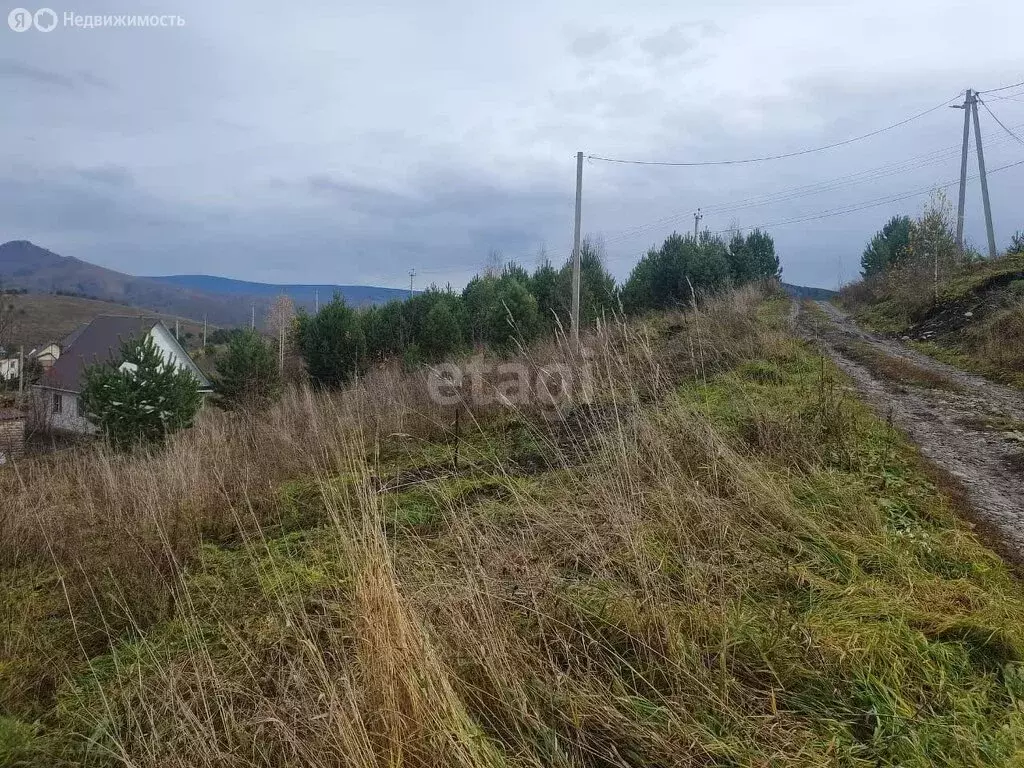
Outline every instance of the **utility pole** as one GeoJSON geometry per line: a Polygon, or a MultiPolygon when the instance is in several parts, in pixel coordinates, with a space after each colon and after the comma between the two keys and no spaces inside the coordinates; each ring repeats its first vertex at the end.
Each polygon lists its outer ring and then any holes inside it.
{"type": "Polygon", "coordinates": [[[178,341],[180,336],[179,320],[177,319],[176,318],[175,325],[175,340],[178,341]]]}
{"type": "Polygon", "coordinates": [[[25,374],[24,351],[24,346],[22,345],[19,349],[19,365],[18,369],[19,373],[19,387],[18,402],[20,406],[24,401],[24,382],[25,374]]]}
{"type": "Polygon", "coordinates": [[[409,271],[410,284],[409,282],[409,298],[412,299],[414,295],[414,277],[416,276],[416,272],[415,267],[409,271]]]}
{"type": "Polygon", "coordinates": [[[282,318],[278,318],[279,332],[279,375],[283,378],[285,363],[285,323],[282,318]]]}
{"type": "Polygon", "coordinates": [[[573,262],[572,281],[571,314],[571,338],[574,349],[578,348],[579,344],[580,291],[581,275],[581,217],[582,195],[583,155],[580,150],[577,154],[575,215],[574,220],[573,262]]]}
{"type": "Polygon", "coordinates": [[[315,289],[315,314],[318,314],[319,310],[319,293],[318,289],[315,289]]]}
{"type": "Polygon", "coordinates": [[[208,315],[204,314],[203,338],[203,347],[205,348],[207,345],[207,331],[208,325],[207,316],[208,315]]]}
{"type": "Polygon", "coordinates": [[[694,214],[694,235],[695,241],[699,236],[699,223],[703,217],[702,211],[700,207],[694,214]]]}
{"type": "Polygon", "coordinates": [[[251,330],[255,330],[255,303],[253,303],[251,307],[251,324],[250,326],[251,330]]]}
{"type": "Polygon", "coordinates": [[[964,104],[960,106],[953,105],[951,108],[964,109],[964,120],[960,176],[957,221],[957,248],[960,253],[963,249],[963,235],[965,211],[966,187],[968,152],[972,97],[973,91],[968,88],[964,104]]]}
{"type": "Polygon", "coordinates": [[[976,146],[978,159],[983,202],[990,258],[996,258],[996,248],[985,164],[984,159],[977,104],[978,100],[977,93],[971,92],[971,103],[976,146]]]}

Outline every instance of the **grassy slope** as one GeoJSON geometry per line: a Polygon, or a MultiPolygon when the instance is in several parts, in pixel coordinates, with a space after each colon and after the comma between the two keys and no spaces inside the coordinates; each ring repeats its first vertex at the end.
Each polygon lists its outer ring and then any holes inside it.
{"type": "Polygon", "coordinates": [[[644,354],[644,334],[603,346],[606,373],[598,405],[556,422],[508,412],[478,413],[479,429],[464,428],[456,474],[453,440],[393,436],[352,451],[353,440],[329,441],[296,411],[276,426],[296,422],[297,440],[331,446],[316,469],[262,469],[271,486],[251,487],[232,515],[263,515],[261,529],[226,527],[187,557],[191,565],[172,580],[177,607],[123,618],[144,580],[95,578],[90,598],[61,589],[52,564],[23,555],[3,568],[0,613],[0,764],[265,765],[852,765],[1000,765],[1024,758],[1024,604],[1019,581],[967,530],[906,441],[848,397],[836,370],[783,331],[785,304],[737,302],[697,319],[663,321],[656,355],[644,354]],[[96,626],[117,627],[108,648],[96,626]],[[63,605],[77,606],[74,626],[63,605]]]}
{"type": "Polygon", "coordinates": [[[910,335],[917,349],[945,362],[1015,386],[1024,387],[1024,254],[1013,254],[993,260],[984,260],[940,278],[937,303],[932,298],[932,282],[929,275],[896,273],[889,280],[877,280],[868,285],[860,284],[844,290],[842,300],[866,326],[885,334],[910,335]]]}
{"type": "Polygon", "coordinates": [[[22,344],[26,346],[26,350],[49,341],[62,339],[82,324],[101,314],[158,316],[173,331],[176,318],[180,321],[181,334],[190,333],[201,341],[203,328],[201,322],[159,313],[150,312],[120,304],[83,298],[45,294],[4,295],[0,300],[15,305],[16,321],[11,333],[11,342],[15,347],[22,344]]]}

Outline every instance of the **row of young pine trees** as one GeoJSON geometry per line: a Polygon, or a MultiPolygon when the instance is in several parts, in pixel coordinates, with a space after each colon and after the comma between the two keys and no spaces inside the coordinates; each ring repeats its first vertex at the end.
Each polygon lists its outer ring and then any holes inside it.
{"type": "MultiPolygon", "coordinates": [[[[376,364],[399,358],[408,368],[436,361],[483,346],[500,355],[569,328],[572,262],[557,268],[545,259],[532,273],[514,262],[474,277],[461,292],[434,286],[408,299],[359,310],[347,306],[338,294],[314,314],[301,313],[291,318],[275,318],[279,337],[272,340],[254,331],[231,332],[228,348],[217,364],[214,402],[227,409],[257,410],[268,406],[282,391],[282,370],[299,368],[313,386],[336,389],[376,364]],[[283,342],[298,352],[302,365],[282,366],[279,347],[283,342]]],[[[756,229],[745,236],[737,233],[729,241],[705,231],[698,236],[673,234],[642,257],[625,283],[619,286],[606,267],[600,248],[587,241],[581,247],[581,326],[615,315],[633,315],[687,305],[694,297],[743,283],[780,276],[780,267],[771,236],[756,229]]],[[[158,352],[148,344],[125,344],[120,357],[132,366],[97,365],[90,369],[82,399],[86,415],[117,448],[164,441],[168,434],[191,425],[202,400],[190,375],[162,366],[158,352]]]]}

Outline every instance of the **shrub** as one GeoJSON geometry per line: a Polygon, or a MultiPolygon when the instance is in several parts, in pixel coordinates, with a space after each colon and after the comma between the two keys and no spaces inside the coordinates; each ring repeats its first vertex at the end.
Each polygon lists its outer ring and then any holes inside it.
{"type": "Polygon", "coordinates": [[[299,316],[299,340],[301,352],[312,380],[320,386],[335,388],[347,382],[361,370],[366,361],[366,341],[359,319],[353,310],[347,306],[339,293],[330,302],[324,305],[317,314],[311,317],[303,314],[299,316]]]}
{"type": "Polygon", "coordinates": [[[273,353],[264,339],[254,329],[232,336],[226,356],[219,366],[219,375],[216,380],[217,404],[226,409],[249,409],[264,408],[277,399],[280,394],[281,386],[278,364],[273,353]]]}
{"type": "Polygon", "coordinates": [[[150,336],[142,340],[130,339],[122,343],[118,358],[114,361],[95,364],[85,368],[85,384],[81,397],[86,416],[116,449],[125,450],[137,445],[160,444],[172,433],[191,426],[202,402],[198,381],[190,371],[166,362],[150,336]]]}

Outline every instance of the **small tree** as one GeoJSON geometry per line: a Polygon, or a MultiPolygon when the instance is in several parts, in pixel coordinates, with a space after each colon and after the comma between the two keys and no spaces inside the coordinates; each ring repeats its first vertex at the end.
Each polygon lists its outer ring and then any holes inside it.
{"type": "Polygon", "coordinates": [[[347,306],[339,294],[335,294],[331,302],[323,306],[315,316],[299,315],[299,342],[309,375],[314,382],[324,387],[338,387],[347,382],[362,369],[366,362],[366,342],[359,318],[352,309],[347,306]]]}
{"type": "Polygon", "coordinates": [[[284,293],[276,297],[269,310],[266,319],[266,328],[275,340],[278,362],[278,369],[280,376],[284,376],[286,361],[291,351],[289,347],[292,340],[296,314],[294,304],[291,298],[284,293]]]}
{"type": "Polygon", "coordinates": [[[898,264],[905,260],[910,254],[911,220],[908,216],[893,216],[882,229],[872,237],[862,255],[861,262],[863,277],[869,277],[884,271],[891,266],[898,264]]]}
{"type": "Polygon", "coordinates": [[[1010,245],[1006,252],[1009,254],[1015,254],[1024,253],[1024,231],[1019,230],[1012,235],[1010,245]]]}
{"type": "Polygon", "coordinates": [[[169,435],[181,429],[191,427],[202,402],[198,381],[190,371],[165,361],[151,337],[147,336],[143,340],[131,339],[123,342],[118,356],[115,360],[89,365],[84,372],[85,382],[81,397],[86,416],[116,449],[126,450],[138,445],[162,444],[169,435]]]}
{"type": "Polygon", "coordinates": [[[255,330],[248,330],[231,338],[226,356],[218,366],[219,373],[215,382],[217,394],[216,398],[217,404],[226,409],[237,409],[252,410],[266,407],[280,396],[281,380],[278,369],[278,362],[269,346],[255,330]]]}
{"type": "Polygon", "coordinates": [[[768,233],[756,228],[746,236],[746,248],[750,264],[750,279],[756,280],[765,279],[772,279],[781,277],[781,268],[779,259],[775,251],[774,240],[768,233]]]}

